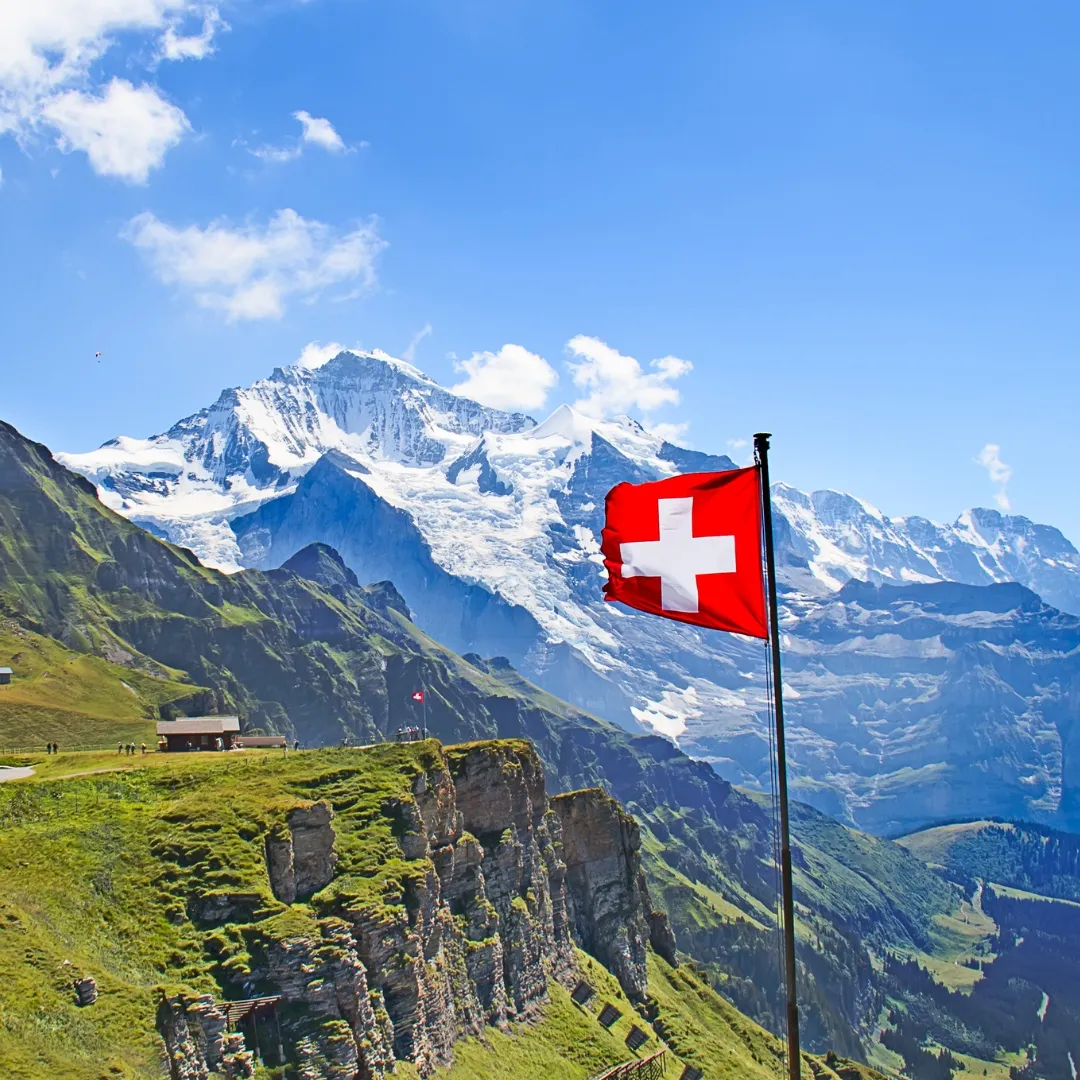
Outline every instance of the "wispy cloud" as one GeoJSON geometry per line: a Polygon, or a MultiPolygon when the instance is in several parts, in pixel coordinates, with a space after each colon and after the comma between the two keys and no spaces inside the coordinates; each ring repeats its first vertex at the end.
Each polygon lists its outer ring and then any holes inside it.
{"type": "Polygon", "coordinates": [[[422,341],[433,333],[433,328],[428,321],[411,339],[403,354],[403,359],[412,365],[415,361],[415,356],[417,348],[422,341]]]}
{"type": "Polygon", "coordinates": [[[266,145],[248,150],[251,154],[264,161],[272,163],[283,163],[295,160],[303,154],[305,146],[316,146],[332,154],[343,154],[350,150],[328,119],[314,116],[304,110],[298,110],[291,115],[302,125],[302,132],[296,141],[280,146],[266,145]]]}
{"type": "Polygon", "coordinates": [[[301,123],[303,128],[302,141],[306,144],[316,145],[332,153],[343,153],[346,149],[345,143],[329,121],[324,118],[314,117],[305,110],[299,110],[292,116],[301,123]]]}
{"type": "Polygon", "coordinates": [[[192,9],[191,14],[201,15],[202,19],[201,28],[197,33],[183,34],[180,29],[186,21],[182,18],[175,18],[166,28],[159,42],[159,58],[171,61],[181,61],[189,59],[203,59],[214,51],[215,38],[218,33],[231,29],[223,19],[215,5],[203,5],[200,12],[198,5],[189,5],[192,9]]]}
{"type": "Polygon", "coordinates": [[[653,434],[669,442],[678,444],[683,440],[689,428],[689,422],[658,422],[648,426],[648,430],[653,434]]]}
{"type": "Polygon", "coordinates": [[[102,81],[98,61],[113,48],[118,35],[141,35],[155,42],[154,61],[204,58],[212,52],[215,33],[226,28],[215,5],[191,0],[12,0],[0,5],[0,135],[12,134],[24,148],[50,132],[62,151],[84,151],[94,172],[133,183],[144,183],[150,171],[161,165],[168,150],[191,130],[183,110],[168,101],[155,86],[116,77],[102,81]],[[201,20],[200,32],[183,36],[180,28],[191,19],[201,20]]]}
{"type": "Polygon", "coordinates": [[[315,369],[324,365],[342,352],[349,351],[347,347],[337,342],[332,342],[325,344],[315,341],[311,341],[304,347],[297,361],[297,366],[310,369],[315,369]]]}
{"type": "Polygon", "coordinates": [[[166,101],[153,89],[147,86],[136,87],[128,80],[113,78],[100,96],[70,90],[50,98],[42,107],[41,116],[58,131],[57,144],[63,152],[81,151],[86,153],[91,166],[97,174],[116,177],[134,183],[145,183],[151,170],[159,166],[168,150],[177,144],[190,129],[186,116],[180,109],[166,101]]]}
{"type": "Polygon", "coordinates": [[[574,403],[574,407],[588,415],[605,417],[637,410],[646,416],[664,406],[680,404],[680,391],[672,383],[692,371],[692,363],[670,355],[650,362],[651,371],[645,371],[637,359],[620,353],[608,344],[594,337],[577,335],[566,344],[571,357],[568,362],[574,384],[587,394],[574,403]]]}
{"type": "Polygon", "coordinates": [[[473,353],[469,359],[454,363],[455,370],[468,376],[465,380],[451,388],[455,392],[492,408],[533,410],[542,408],[550,391],[558,382],[558,375],[545,359],[517,344],[506,344],[497,352],[486,351],[473,353]]]}
{"type": "Polygon", "coordinates": [[[999,444],[987,443],[974,460],[978,464],[986,469],[992,483],[998,486],[998,491],[994,494],[995,501],[1000,509],[1007,511],[1011,509],[1011,504],[1007,494],[1007,486],[1013,474],[1013,468],[1001,460],[999,444]]]}
{"type": "Polygon", "coordinates": [[[314,301],[326,287],[357,281],[361,290],[369,290],[376,282],[375,261],[385,245],[373,220],[343,233],[322,222],[305,219],[290,208],[276,212],[266,225],[234,226],[220,219],[204,227],[193,225],[177,228],[146,212],[129,221],[121,235],[139,249],[161,281],[190,291],[199,305],[223,311],[230,321],[280,318],[290,297],[314,301]]]}

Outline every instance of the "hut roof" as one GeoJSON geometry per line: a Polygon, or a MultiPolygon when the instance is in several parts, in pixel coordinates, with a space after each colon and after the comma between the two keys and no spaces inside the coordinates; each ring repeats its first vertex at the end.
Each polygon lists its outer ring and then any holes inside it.
{"type": "Polygon", "coordinates": [[[156,726],[156,733],[160,736],[174,735],[207,734],[219,735],[231,732],[239,732],[240,728],[239,718],[235,716],[207,716],[194,718],[185,718],[169,721],[159,721],[156,726]]]}

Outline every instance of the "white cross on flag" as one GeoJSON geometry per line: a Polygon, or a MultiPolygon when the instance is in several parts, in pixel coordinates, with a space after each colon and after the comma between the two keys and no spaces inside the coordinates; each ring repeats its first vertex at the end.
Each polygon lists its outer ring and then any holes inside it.
{"type": "Polygon", "coordinates": [[[606,599],[657,615],[702,626],[759,637],[768,637],[761,554],[761,487],[758,467],[714,473],[687,474],[645,484],[619,484],[607,495],[602,547],[609,578],[604,588],[606,599]]]}

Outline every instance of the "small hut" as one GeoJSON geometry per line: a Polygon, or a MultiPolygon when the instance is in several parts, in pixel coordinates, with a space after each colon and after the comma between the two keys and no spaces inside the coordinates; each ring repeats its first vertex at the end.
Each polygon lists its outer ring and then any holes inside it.
{"type": "Polygon", "coordinates": [[[10,684],[13,673],[13,670],[9,667],[0,667],[0,685],[6,685],[10,684]]]}
{"type": "Polygon", "coordinates": [[[194,718],[185,718],[168,721],[159,721],[156,728],[159,739],[164,741],[164,749],[170,752],[203,751],[219,751],[233,749],[239,736],[240,724],[238,716],[207,716],[194,718]]]}

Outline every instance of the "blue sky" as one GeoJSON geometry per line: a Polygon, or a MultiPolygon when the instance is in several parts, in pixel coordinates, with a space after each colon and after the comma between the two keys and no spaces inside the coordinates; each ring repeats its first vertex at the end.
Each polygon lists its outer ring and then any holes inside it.
{"type": "Polygon", "coordinates": [[[236,0],[216,6],[182,0],[16,0],[0,17],[0,278],[4,314],[0,417],[56,449],[85,450],[118,433],[147,436],[213,400],[222,386],[249,383],[318,341],[413,352],[415,363],[449,386],[466,382],[497,402],[524,395],[535,415],[584,398],[596,412],[626,410],[652,424],[686,425],[684,441],[716,452],[766,426],[775,433],[775,475],[799,486],[849,489],[891,514],[920,513],[944,520],[1004,493],[1015,512],[1055,524],[1080,543],[1080,505],[1075,497],[1078,199],[1076,5],[998,3],[659,3],[544,0],[236,0]]]}

